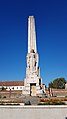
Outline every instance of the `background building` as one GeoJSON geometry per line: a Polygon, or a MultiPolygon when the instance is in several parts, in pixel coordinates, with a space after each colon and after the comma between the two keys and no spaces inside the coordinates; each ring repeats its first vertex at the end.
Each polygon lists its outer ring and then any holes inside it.
{"type": "Polygon", "coordinates": [[[13,90],[23,90],[24,85],[24,81],[3,81],[5,82],[0,82],[0,90],[8,90],[6,91],[13,90]]]}

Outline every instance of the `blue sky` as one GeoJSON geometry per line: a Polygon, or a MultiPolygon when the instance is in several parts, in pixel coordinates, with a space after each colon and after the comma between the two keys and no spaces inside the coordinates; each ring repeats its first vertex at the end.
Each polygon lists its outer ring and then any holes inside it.
{"type": "Polygon", "coordinates": [[[63,78],[67,79],[67,0],[38,0],[0,0],[0,79],[1,81],[8,80],[22,80],[25,78],[26,68],[26,63],[27,45],[27,41],[28,33],[27,28],[28,30],[27,22],[28,16],[32,15],[35,16],[36,24],[37,45],[37,47],[39,55],[39,65],[41,69],[41,76],[43,80],[43,83],[47,84],[54,79],[60,77],[65,77],[63,78]]]}

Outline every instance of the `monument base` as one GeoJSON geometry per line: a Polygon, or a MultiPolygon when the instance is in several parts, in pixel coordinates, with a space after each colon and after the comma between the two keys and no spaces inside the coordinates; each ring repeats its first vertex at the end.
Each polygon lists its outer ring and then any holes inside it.
{"type": "Polygon", "coordinates": [[[43,94],[42,88],[41,88],[41,85],[39,85],[39,81],[38,81],[39,79],[37,78],[36,80],[34,79],[32,80],[32,83],[30,79],[30,82],[27,82],[27,79],[25,79],[25,86],[24,86],[23,93],[24,95],[29,95],[29,96],[37,96],[43,94]],[[37,81],[37,82],[36,82],[37,81]]]}

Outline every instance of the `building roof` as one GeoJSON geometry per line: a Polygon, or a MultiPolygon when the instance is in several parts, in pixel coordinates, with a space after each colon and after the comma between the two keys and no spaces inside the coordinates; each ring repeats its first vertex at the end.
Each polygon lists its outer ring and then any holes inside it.
{"type": "Polygon", "coordinates": [[[4,81],[0,82],[0,86],[24,86],[24,81],[5,81],[3,82],[4,81]]]}

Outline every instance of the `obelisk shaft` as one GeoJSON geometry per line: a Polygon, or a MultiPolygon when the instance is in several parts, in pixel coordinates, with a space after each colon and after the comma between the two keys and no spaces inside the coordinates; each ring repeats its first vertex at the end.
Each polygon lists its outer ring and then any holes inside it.
{"type": "Polygon", "coordinates": [[[38,59],[39,59],[36,47],[36,38],[35,25],[35,21],[33,16],[29,16],[28,21],[28,52],[26,58],[27,62],[26,73],[26,77],[24,81],[24,86],[25,86],[23,91],[23,95],[24,94],[32,96],[36,96],[37,94],[37,96],[41,94],[42,90],[42,80],[40,76],[40,69],[38,65],[38,59]]]}
{"type": "Polygon", "coordinates": [[[35,53],[37,52],[36,49],[36,38],[35,25],[35,21],[33,16],[29,16],[28,21],[28,53],[31,53],[32,49],[35,53]]]}

